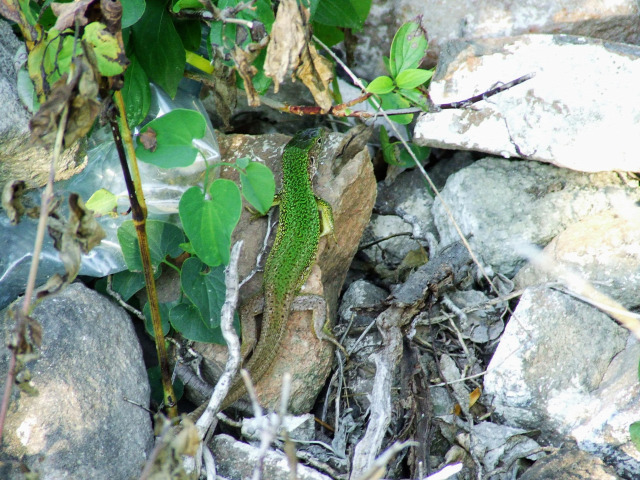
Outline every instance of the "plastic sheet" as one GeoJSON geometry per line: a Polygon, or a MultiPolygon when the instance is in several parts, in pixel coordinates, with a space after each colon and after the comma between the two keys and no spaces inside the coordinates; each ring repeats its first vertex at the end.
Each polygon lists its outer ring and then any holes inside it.
{"type": "MultiPolygon", "coordinates": [[[[187,108],[199,111],[207,120],[206,136],[193,142],[200,152],[191,167],[163,169],[138,161],[149,217],[177,221],[178,203],[183,191],[202,181],[206,166],[221,159],[214,131],[207,114],[198,96],[200,87],[197,82],[184,79],[174,100],[158,87],[151,85],[152,101],[148,121],[178,108],[187,108]]],[[[85,201],[96,191],[103,188],[118,196],[118,212],[125,212],[129,207],[128,197],[114,143],[108,129],[98,129],[89,140],[88,165],[82,172],[66,181],[55,183],[54,191],[68,197],[68,192],[76,192],[85,201]]],[[[4,307],[24,292],[32,257],[37,221],[24,217],[18,226],[11,226],[7,217],[2,213],[0,217],[0,309],[4,307]]],[[[80,275],[100,277],[126,269],[117,238],[117,228],[126,220],[131,218],[130,214],[116,217],[102,216],[99,220],[107,235],[100,245],[82,259],[80,275]]],[[[46,235],[38,272],[37,285],[43,284],[50,275],[64,270],[50,238],[46,235]]],[[[31,196],[39,203],[40,194],[32,191],[31,196]]]]}

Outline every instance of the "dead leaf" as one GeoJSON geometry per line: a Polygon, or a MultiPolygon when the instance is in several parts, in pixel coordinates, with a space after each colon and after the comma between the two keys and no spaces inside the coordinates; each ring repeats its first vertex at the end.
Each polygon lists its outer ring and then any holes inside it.
{"type": "Polygon", "coordinates": [[[107,26],[107,30],[114,35],[119,34],[121,35],[121,21],[123,10],[121,2],[117,0],[100,0],[100,6],[103,18],[102,17],[102,22],[107,26]]]}
{"type": "Polygon", "coordinates": [[[26,41],[28,50],[33,49],[33,44],[38,41],[42,32],[42,28],[39,26],[34,26],[30,24],[25,15],[21,10],[21,4],[15,0],[0,0],[0,17],[3,17],[16,23],[20,28],[26,41]]]}
{"type": "Polygon", "coordinates": [[[301,53],[309,40],[309,25],[310,11],[294,0],[282,0],[279,5],[275,21],[272,27],[271,40],[267,48],[267,53],[264,68],[265,75],[274,81],[274,92],[277,93],[279,89],[279,84],[283,82],[288,70],[294,70],[299,66],[301,53]]]}
{"type": "Polygon", "coordinates": [[[253,107],[258,107],[260,104],[260,99],[258,94],[254,87],[251,79],[258,71],[256,67],[250,64],[254,60],[246,52],[236,45],[231,54],[237,68],[237,70],[244,82],[244,87],[247,97],[248,104],[253,107]]]}
{"type": "Polygon", "coordinates": [[[295,76],[300,79],[311,92],[317,105],[321,106],[323,113],[327,113],[330,109],[333,101],[331,92],[329,88],[333,78],[333,67],[331,62],[323,56],[319,55],[314,45],[309,43],[303,53],[301,58],[302,62],[295,72],[295,76]]]}
{"type": "Polygon", "coordinates": [[[80,26],[84,26],[89,22],[86,13],[89,6],[97,0],[75,0],[74,2],[68,3],[51,3],[51,7],[54,14],[57,18],[56,22],[53,28],[59,31],[62,31],[75,26],[76,18],[78,21],[80,26]]]}
{"type": "Polygon", "coordinates": [[[143,132],[139,135],[139,139],[145,149],[151,152],[155,151],[157,147],[157,133],[153,128],[149,127],[143,132]]]}
{"type": "Polygon", "coordinates": [[[477,386],[469,395],[469,406],[470,408],[480,399],[482,392],[481,388],[477,386]]]}
{"type": "Polygon", "coordinates": [[[84,54],[76,58],[71,68],[73,77],[71,81],[67,82],[68,75],[64,74],[54,85],[50,95],[30,122],[32,137],[42,144],[49,147],[54,144],[61,115],[66,105],[70,107],[64,137],[64,146],[69,147],[77,140],[83,137],[90,129],[101,108],[101,104],[97,99],[99,90],[98,83],[98,74],[84,54]]]}
{"type": "Polygon", "coordinates": [[[24,214],[25,208],[22,203],[22,196],[26,188],[26,182],[19,180],[15,180],[6,183],[3,189],[1,203],[4,210],[12,225],[18,224],[22,215],[24,214]]]}
{"type": "Polygon", "coordinates": [[[54,211],[50,214],[48,222],[48,231],[54,242],[54,247],[58,252],[66,272],[63,276],[58,274],[52,276],[43,287],[39,288],[37,294],[38,299],[57,293],[76,278],[80,269],[82,254],[87,254],[105,238],[106,234],[95,218],[92,211],[87,208],[77,194],[72,193],[69,197],[69,204],[70,212],[67,220],[62,220],[54,211]]]}
{"type": "Polygon", "coordinates": [[[216,113],[221,117],[224,127],[225,132],[231,129],[230,119],[237,102],[237,94],[235,70],[223,64],[220,56],[216,56],[214,62],[213,81],[211,85],[214,100],[216,108],[216,113]]]}

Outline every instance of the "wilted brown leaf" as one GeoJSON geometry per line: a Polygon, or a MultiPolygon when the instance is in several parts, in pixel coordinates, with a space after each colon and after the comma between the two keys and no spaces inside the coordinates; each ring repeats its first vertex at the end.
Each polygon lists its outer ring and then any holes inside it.
{"type": "Polygon", "coordinates": [[[25,210],[25,208],[22,203],[22,196],[26,188],[26,182],[19,180],[15,180],[6,183],[3,189],[2,196],[2,207],[13,226],[19,223],[21,217],[25,210]]]}
{"type": "Polygon", "coordinates": [[[73,27],[77,18],[80,26],[85,26],[88,22],[86,15],[87,8],[97,0],[76,0],[70,3],[51,3],[51,7],[54,14],[57,18],[56,22],[53,28],[60,31],[73,27]]]}
{"type": "Polygon", "coordinates": [[[99,244],[106,235],[103,229],[97,222],[91,210],[87,209],[78,195],[72,193],[69,197],[69,206],[70,210],[69,217],[65,222],[55,213],[50,214],[48,222],[48,231],[54,242],[54,247],[58,252],[66,272],[63,276],[58,274],[51,277],[44,286],[38,289],[37,298],[41,299],[45,296],[57,293],[65,286],[71,283],[76,277],[80,269],[82,253],[86,254],[99,244]]]}
{"type": "Polygon", "coordinates": [[[214,62],[213,80],[211,86],[217,114],[221,117],[225,132],[231,128],[230,119],[233,111],[237,103],[237,94],[235,70],[223,64],[220,57],[218,55],[214,62]]]}
{"type": "Polygon", "coordinates": [[[50,146],[54,144],[60,118],[65,106],[69,105],[69,114],[64,136],[64,144],[67,148],[88,132],[100,110],[102,104],[97,100],[98,94],[98,75],[95,70],[84,55],[77,57],[72,67],[73,76],[71,81],[67,82],[67,74],[63,75],[54,85],[51,93],[38,112],[30,121],[32,136],[45,146],[50,146]]]}
{"type": "Polygon", "coordinates": [[[256,107],[260,105],[260,101],[259,96],[254,87],[251,79],[258,71],[256,67],[250,64],[255,57],[241,49],[240,47],[235,46],[231,54],[234,61],[237,67],[237,70],[244,82],[244,87],[247,97],[248,104],[253,107],[256,107]]]}
{"type": "Polygon", "coordinates": [[[310,14],[309,9],[305,8],[294,0],[282,0],[279,5],[275,21],[272,27],[271,40],[267,48],[267,53],[264,65],[264,74],[274,80],[274,92],[277,93],[279,89],[279,84],[283,82],[285,76],[290,69],[295,70],[299,65],[301,53],[308,41],[309,35],[309,22],[310,14]]]}
{"type": "Polygon", "coordinates": [[[153,128],[149,127],[143,132],[139,135],[139,139],[145,149],[151,152],[155,151],[157,147],[157,133],[153,128]]]}
{"type": "Polygon", "coordinates": [[[295,72],[295,76],[300,79],[311,92],[315,101],[322,109],[323,113],[327,113],[332,105],[332,96],[329,87],[333,79],[333,68],[331,62],[323,56],[319,55],[314,45],[309,43],[303,51],[301,58],[302,62],[295,72]]]}

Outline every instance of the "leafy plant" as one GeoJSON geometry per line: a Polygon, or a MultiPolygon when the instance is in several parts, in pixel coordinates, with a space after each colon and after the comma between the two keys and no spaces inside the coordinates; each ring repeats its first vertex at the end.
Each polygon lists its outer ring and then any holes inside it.
{"type": "MultiPolygon", "coordinates": [[[[384,57],[385,65],[391,76],[380,76],[371,81],[367,88],[368,92],[378,95],[381,101],[382,109],[387,110],[408,108],[413,105],[421,106],[426,112],[427,106],[424,95],[418,88],[430,80],[433,74],[433,69],[427,70],[418,68],[426,53],[428,45],[426,33],[418,22],[408,22],[401,26],[395,35],[391,46],[389,58],[384,57]]],[[[404,114],[402,115],[391,115],[391,119],[400,124],[409,124],[413,119],[413,114],[404,114]]]]}

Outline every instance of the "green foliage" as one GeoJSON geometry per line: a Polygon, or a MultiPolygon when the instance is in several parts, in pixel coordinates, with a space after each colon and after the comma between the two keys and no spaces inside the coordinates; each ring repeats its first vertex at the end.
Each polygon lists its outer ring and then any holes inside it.
{"type": "MultiPolygon", "coordinates": [[[[176,257],[181,253],[180,244],[184,242],[184,236],[181,229],[177,226],[170,223],[157,220],[148,220],[146,227],[150,251],[151,261],[155,271],[161,262],[164,262],[167,256],[176,257]]],[[[124,222],[118,229],[117,234],[127,268],[133,272],[142,272],[142,264],[139,251],[139,246],[134,223],[130,220],[124,222]]]]}
{"type": "Polygon", "coordinates": [[[135,126],[141,123],[147,115],[151,104],[151,94],[148,77],[144,69],[138,60],[134,52],[130,51],[128,56],[130,63],[124,75],[124,84],[121,92],[123,96],[126,108],[127,121],[130,126],[135,126]]]}
{"type": "MultiPolygon", "coordinates": [[[[432,78],[433,70],[426,70],[418,68],[426,53],[428,45],[426,33],[418,22],[408,22],[401,26],[394,36],[390,51],[390,57],[384,61],[390,76],[378,76],[367,86],[367,91],[379,96],[383,110],[401,109],[408,108],[412,105],[416,105],[426,110],[426,103],[422,94],[418,89],[432,78]]],[[[392,120],[400,124],[409,124],[413,119],[413,114],[390,115],[392,120]]]]}
{"type": "MultiPolygon", "coordinates": [[[[151,390],[151,399],[156,405],[160,405],[164,400],[160,368],[161,367],[155,366],[148,369],[147,373],[151,390]]],[[[182,382],[179,378],[177,378],[173,383],[174,392],[176,396],[176,401],[182,398],[184,391],[184,386],[182,382]]]]}
{"type": "Polygon", "coordinates": [[[273,175],[265,165],[257,162],[251,162],[242,170],[240,170],[240,177],[242,188],[242,193],[249,203],[261,214],[266,214],[271,207],[275,192],[275,183],[273,175]]]}
{"type": "Polygon", "coordinates": [[[184,46],[167,9],[167,0],[147,0],[144,13],[138,22],[132,25],[132,37],[131,42],[139,61],[150,80],[158,84],[173,98],[177,92],[178,84],[183,75],[186,59],[184,46]]]}
{"type": "Polygon", "coordinates": [[[113,214],[117,206],[117,197],[112,193],[105,189],[100,189],[93,194],[87,201],[85,205],[87,208],[100,215],[113,214]]]}
{"type": "Polygon", "coordinates": [[[164,168],[184,167],[192,164],[197,156],[198,151],[192,144],[193,139],[204,137],[206,126],[205,118],[198,112],[185,109],[176,109],[166,114],[157,118],[147,124],[141,131],[141,137],[148,131],[150,134],[151,148],[140,143],[136,149],[136,157],[140,160],[164,168]]]}
{"type": "MultiPolygon", "coordinates": [[[[413,160],[407,150],[403,148],[401,142],[391,142],[385,126],[380,126],[380,136],[381,148],[385,162],[391,165],[396,165],[405,168],[411,168],[416,166],[413,160]]],[[[425,159],[430,154],[430,147],[421,147],[409,142],[409,147],[418,159],[425,159]]]]}
{"type": "Polygon", "coordinates": [[[228,263],[232,232],[239,220],[242,206],[240,192],[235,183],[225,179],[218,179],[212,183],[208,191],[210,198],[206,198],[202,190],[198,187],[193,187],[187,190],[181,198],[179,205],[179,211],[184,230],[189,238],[192,247],[200,259],[208,265],[215,266],[228,263]]]}

